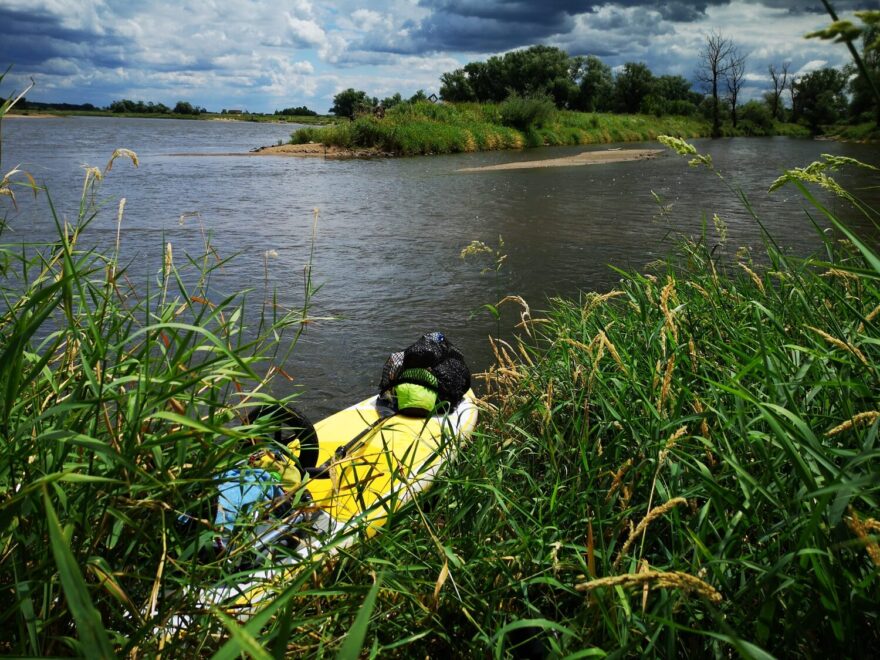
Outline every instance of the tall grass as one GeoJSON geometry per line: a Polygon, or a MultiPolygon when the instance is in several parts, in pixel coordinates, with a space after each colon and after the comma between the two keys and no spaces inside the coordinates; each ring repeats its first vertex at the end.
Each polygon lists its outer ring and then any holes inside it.
{"type": "Polygon", "coordinates": [[[468,152],[548,145],[569,145],[652,140],[663,133],[683,137],[696,137],[708,135],[709,126],[704,121],[685,117],[657,117],[583,113],[552,110],[538,100],[514,98],[503,104],[433,104],[428,102],[406,103],[390,108],[383,119],[367,116],[325,128],[303,128],[292,134],[291,142],[297,144],[315,142],[346,148],[371,149],[398,155],[468,152]]]}
{"type": "MultiPolygon", "coordinates": [[[[0,652],[22,655],[80,655],[104,657],[159,649],[166,641],[157,633],[172,616],[191,615],[186,647],[193,653],[229,623],[220,613],[193,613],[198,587],[216,583],[237,572],[234,582],[247,578],[244,569],[205,555],[199,544],[210,543],[209,500],[214,497],[213,476],[252,451],[242,440],[270,432],[265,420],[253,426],[246,422],[246,410],[273,399],[270,384],[292,348],[291,337],[305,319],[303,310],[282,310],[262,292],[220,296],[210,287],[211,275],[227,263],[208,242],[202,256],[177,255],[168,242],[152,283],[133,285],[118,257],[120,233],[114,254],[102,254],[88,247],[89,225],[98,214],[99,184],[110,168],[87,170],[79,216],[69,224],[56,215],[47,191],[36,191],[47,200],[58,233],[52,244],[0,244],[0,586],[4,606],[0,615],[0,652]],[[194,531],[180,525],[178,518],[184,511],[197,520],[194,531]]],[[[118,150],[115,157],[137,158],[130,151],[118,150]]],[[[124,199],[118,208],[118,222],[123,225],[124,199]]],[[[14,192],[15,176],[3,181],[14,192]]]]}
{"type": "MultiPolygon", "coordinates": [[[[488,373],[487,411],[482,431],[419,506],[376,541],[340,559],[326,579],[323,603],[333,610],[354,588],[362,599],[377,570],[384,575],[366,642],[378,655],[499,657],[680,656],[810,657],[837,654],[857,656],[880,643],[880,524],[877,512],[880,479],[878,339],[880,260],[871,246],[876,237],[856,237],[809,190],[815,183],[846,198],[876,223],[878,214],[842,192],[828,175],[844,161],[830,159],[787,174],[777,184],[800,188],[813,213],[835,227],[836,234],[821,233],[824,251],[810,259],[791,258],[767,236],[765,260],[721,262],[715,251],[723,236],[706,235],[683,244],[678,254],[647,272],[622,272],[617,290],[554,302],[544,318],[525,325],[534,336],[513,345],[496,341],[497,363],[488,373]]],[[[348,617],[324,627],[324,635],[342,636],[348,617]]],[[[671,141],[703,166],[712,162],[671,141]]],[[[319,651],[318,641],[300,650],[319,651]]]]}

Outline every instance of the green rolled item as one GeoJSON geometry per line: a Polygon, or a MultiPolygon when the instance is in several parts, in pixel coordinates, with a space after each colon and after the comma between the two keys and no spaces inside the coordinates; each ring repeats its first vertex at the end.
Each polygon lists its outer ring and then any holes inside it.
{"type": "Polygon", "coordinates": [[[409,415],[426,416],[434,410],[437,402],[437,393],[425,386],[413,383],[402,383],[395,386],[395,391],[397,399],[397,406],[400,413],[409,415]]]}

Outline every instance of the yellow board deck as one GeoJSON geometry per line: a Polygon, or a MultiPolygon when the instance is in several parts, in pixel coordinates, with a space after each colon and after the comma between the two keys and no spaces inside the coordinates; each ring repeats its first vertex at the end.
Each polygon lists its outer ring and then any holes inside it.
{"type": "MultiPolygon", "coordinates": [[[[298,504],[290,515],[266,525],[253,539],[253,545],[265,559],[266,570],[249,571],[245,582],[220,584],[200,590],[198,599],[205,608],[219,607],[243,620],[254,611],[256,605],[284,587],[304,564],[311,565],[366,537],[372,537],[387,522],[389,514],[430,486],[439,470],[454,457],[473,432],[478,414],[473,391],[469,390],[459,405],[448,413],[427,418],[417,418],[388,413],[378,406],[376,396],[331,415],[315,424],[319,445],[318,465],[329,465],[325,478],[307,478],[298,489],[298,504]],[[295,531],[297,547],[275,548],[279,539],[290,538],[295,531]],[[344,456],[338,456],[336,451],[357,438],[356,442],[344,456]]],[[[168,628],[186,627],[184,618],[174,617],[168,628]]]]}

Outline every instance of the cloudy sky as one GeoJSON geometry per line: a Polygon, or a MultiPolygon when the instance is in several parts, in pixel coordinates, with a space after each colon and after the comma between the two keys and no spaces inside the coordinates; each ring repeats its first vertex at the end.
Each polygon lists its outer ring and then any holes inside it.
{"type": "MultiPolygon", "coordinates": [[[[628,61],[646,62],[655,74],[680,74],[693,80],[700,45],[712,29],[734,39],[748,55],[748,96],[757,96],[765,89],[767,64],[788,61],[797,73],[848,62],[845,47],[802,38],[804,34],[830,22],[818,0],[538,0],[131,0],[0,0],[0,71],[14,65],[0,92],[0,96],[23,87],[31,76],[38,84],[28,97],[36,101],[106,104],[122,98],[173,104],[182,99],[211,110],[237,108],[267,112],[300,104],[326,113],[336,92],[351,86],[381,98],[399,91],[406,97],[419,90],[438,92],[440,75],[471,61],[538,43],[561,47],[572,55],[596,54],[613,67],[628,61]]],[[[853,9],[878,7],[878,0],[835,0],[833,4],[842,15],[853,9]]]]}

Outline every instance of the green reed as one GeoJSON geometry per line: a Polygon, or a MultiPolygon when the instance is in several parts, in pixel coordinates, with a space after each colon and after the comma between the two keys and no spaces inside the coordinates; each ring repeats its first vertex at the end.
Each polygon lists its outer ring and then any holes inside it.
{"type": "MultiPolygon", "coordinates": [[[[105,254],[88,247],[89,226],[101,211],[100,184],[116,158],[138,159],[131,151],[117,150],[106,169],[88,168],[78,217],[70,223],[59,219],[48,194],[14,172],[2,180],[9,193],[33,192],[46,201],[56,227],[55,241],[43,244],[0,243],[0,586],[5,606],[0,617],[0,652],[21,655],[78,655],[111,657],[183,643],[158,633],[174,615],[191,616],[184,647],[193,652],[229,624],[220,613],[194,613],[198,589],[228,578],[233,566],[199,557],[198,530],[209,531],[208,501],[214,497],[213,477],[249,453],[249,440],[271,431],[265,420],[248,425],[246,412],[258,404],[275,401],[270,387],[307,316],[303,310],[284,310],[270,298],[254,305],[250,291],[222,296],[210,287],[212,275],[227,263],[206,239],[203,256],[176,254],[168,242],[153,282],[133,284],[118,256],[124,234],[118,230],[115,251],[105,254]],[[197,519],[196,532],[182,528],[177,518],[185,512],[197,519]]],[[[124,200],[119,204],[117,222],[124,225],[124,200]]],[[[234,581],[247,579],[245,570],[234,581]]]]}

